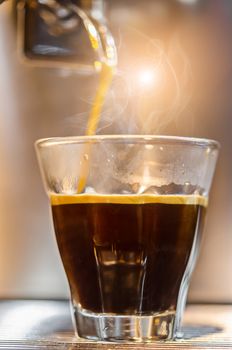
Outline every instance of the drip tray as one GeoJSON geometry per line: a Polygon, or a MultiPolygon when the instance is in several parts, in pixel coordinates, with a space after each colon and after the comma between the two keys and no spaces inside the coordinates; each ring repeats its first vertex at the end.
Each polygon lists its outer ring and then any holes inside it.
{"type": "Polygon", "coordinates": [[[184,336],[183,339],[172,342],[164,342],[140,344],[132,343],[107,343],[93,342],[81,340],[75,338],[71,320],[69,305],[68,301],[32,300],[2,300],[0,303],[0,349],[20,349],[27,350],[34,349],[91,350],[97,349],[108,350],[135,349],[133,350],[146,349],[155,349],[159,350],[172,349],[232,349],[232,305],[188,305],[185,313],[183,329],[184,336]]]}

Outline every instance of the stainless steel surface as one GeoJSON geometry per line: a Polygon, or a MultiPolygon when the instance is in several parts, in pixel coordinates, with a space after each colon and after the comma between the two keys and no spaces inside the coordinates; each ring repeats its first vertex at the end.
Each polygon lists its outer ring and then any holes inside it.
{"type": "Polygon", "coordinates": [[[86,349],[103,349],[107,350],[134,349],[156,349],[160,350],[171,349],[212,349],[232,349],[232,305],[189,305],[186,310],[183,330],[184,338],[171,342],[143,343],[144,344],[128,343],[111,343],[91,342],[75,338],[69,310],[69,303],[66,301],[31,301],[27,300],[21,301],[14,300],[8,301],[0,301],[0,349],[61,349],[65,350],[86,349]]]}
{"type": "MultiPolygon", "coordinates": [[[[62,298],[68,296],[68,288],[55,243],[50,219],[48,202],[43,190],[35,157],[33,144],[36,139],[43,137],[83,134],[92,100],[97,87],[97,76],[85,77],[78,75],[68,67],[61,70],[56,69],[36,68],[23,64],[17,52],[16,31],[11,9],[11,0],[0,5],[0,154],[1,164],[0,187],[1,198],[0,207],[0,297],[21,298],[62,298]]],[[[109,7],[108,20],[114,36],[117,40],[120,60],[119,65],[121,71],[126,71],[129,60],[129,68],[133,68],[145,54],[140,45],[150,42],[150,37],[163,49],[164,57],[171,55],[173,65],[182,77],[181,93],[187,93],[186,107],[177,114],[171,113],[172,120],[168,118],[170,123],[156,132],[159,133],[212,138],[220,141],[222,148],[211,197],[207,223],[198,266],[191,285],[190,299],[194,301],[232,301],[232,287],[231,276],[232,256],[231,252],[232,242],[232,189],[231,185],[232,171],[231,153],[232,145],[231,91],[232,87],[232,43],[231,39],[232,21],[231,0],[199,0],[196,6],[184,6],[174,1],[152,0],[133,0],[133,7],[131,1],[119,0],[107,0],[109,7]],[[185,75],[189,68],[190,74],[185,75]]],[[[126,109],[123,115],[120,102],[125,102],[122,96],[126,87],[116,80],[114,84],[121,88],[121,94],[114,94],[113,90],[109,93],[104,111],[105,123],[100,125],[99,133],[110,133],[115,126],[117,132],[122,132],[126,116],[130,115],[130,110],[126,109]]],[[[161,121],[170,116],[168,107],[171,105],[164,100],[166,114],[161,116],[161,121]]],[[[136,101],[138,96],[134,95],[131,101],[136,101]]]]}

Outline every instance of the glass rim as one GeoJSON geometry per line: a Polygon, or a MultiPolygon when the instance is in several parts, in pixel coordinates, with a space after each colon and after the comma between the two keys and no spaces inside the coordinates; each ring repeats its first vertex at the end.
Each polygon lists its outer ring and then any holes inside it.
{"type": "Polygon", "coordinates": [[[124,143],[132,143],[130,142],[145,144],[174,144],[198,146],[205,147],[209,147],[212,149],[219,149],[221,144],[217,141],[212,139],[178,136],[160,135],[156,135],[124,134],[118,134],[116,135],[93,135],[89,136],[85,135],[81,136],[52,137],[38,139],[35,143],[36,148],[46,147],[58,145],[74,144],[97,143],[101,142],[124,143]]]}

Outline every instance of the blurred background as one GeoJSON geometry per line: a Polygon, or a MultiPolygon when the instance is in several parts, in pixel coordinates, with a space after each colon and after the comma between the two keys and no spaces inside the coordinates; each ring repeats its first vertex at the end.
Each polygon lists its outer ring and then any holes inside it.
{"type": "MultiPolygon", "coordinates": [[[[118,53],[118,66],[111,86],[108,92],[97,133],[149,133],[212,138],[220,141],[222,149],[211,194],[206,227],[199,261],[192,280],[189,296],[190,302],[232,302],[232,285],[230,274],[232,263],[232,188],[230,182],[232,175],[232,101],[231,97],[232,85],[232,1],[227,0],[106,0],[96,1],[95,17],[104,16],[101,20],[107,24],[115,40],[118,53]]],[[[48,203],[41,181],[33,144],[37,138],[84,134],[90,109],[99,81],[99,74],[92,69],[87,69],[93,59],[82,30],[76,31],[71,40],[67,32],[63,33],[61,46],[59,24],[49,32],[46,63],[40,58],[42,34],[32,25],[38,21],[53,23],[52,16],[42,12],[41,18],[35,18],[32,11],[38,2],[34,1],[26,13],[33,16],[26,20],[21,16],[24,11],[23,5],[18,17],[15,2],[9,0],[0,5],[0,157],[1,161],[0,180],[0,298],[67,298],[68,287],[55,243],[48,203]],[[52,56],[61,51],[61,64],[57,64],[52,56]],[[67,61],[63,44],[65,40],[70,44],[67,61]],[[23,37],[27,39],[24,45],[28,58],[23,57],[22,42],[23,37]],[[74,41],[75,56],[71,55],[74,41]],[[71,64],[80,61],[81,66],[71,64]],[[53,44],[57,51],[50,50],[53,44]]],[[[47,1],[41,1],[42,6],[47,1]]]]}

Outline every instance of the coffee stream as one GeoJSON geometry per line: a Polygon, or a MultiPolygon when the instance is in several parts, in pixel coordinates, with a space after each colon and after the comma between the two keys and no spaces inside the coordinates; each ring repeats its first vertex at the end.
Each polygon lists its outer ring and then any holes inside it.
{"type": "Polygon", "coordinates": [[[100,73],[99,84],[99,86],[94,99],[92,107],[90,113],[86,131],[86,135],[90,136],[95,134],[96,132],[100,117],[101,113],[105,100],[108,91],[112,80],[113,74],[113,67],[105,63],[102,63],[102,69],[100,73]]]}
{"type": "MultiPolygon", "coordinates": [[[[97,58],[94,62],[95,69],[100,69],[99,85],[94,99],[87,124],[86,135],[90,136],[96,134],[97,128],[101,114],[102,109],[110,84],[111,84],[114,68],[117,62],[117,54],[113,38],[107,28],[100,22],[95,21],[90,17],[80,8],[70,3],[68,8],[74,12],[82,22],[86,31],[92,49],[97,58]]],[[[77,193],[82,193],[85,187],[89,169],[89,156],[91,152],[90,145],[84,145],[82,160],[80,171],[79,181],[77,189],[77,193]]]]}
{"type": "MultiPolygon", "coordinates": [[[[99,82],[99,86],[96,93],[90,113],[89,118],[87,125],[86,134],[88,136],[95,135],[99,121],[104,102],[113,77],[113,67],[105,63],[102,63],[102,68],[100,73],[99,82]]],[[[85,187],[89,169],[89,159],[91,151],[91,147],[89,143],[84,146],[81,162],[81,166],[77,190],[77,193],[82,193],[85,187]]]]}

